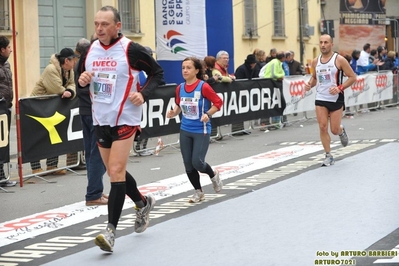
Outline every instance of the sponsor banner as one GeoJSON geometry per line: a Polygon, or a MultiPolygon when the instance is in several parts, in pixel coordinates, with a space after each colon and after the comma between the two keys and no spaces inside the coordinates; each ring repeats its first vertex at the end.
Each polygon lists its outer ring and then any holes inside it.
{"type": "Polygon", "coordinates": [[[6,103],[4,100],[0,100],[0,163],[8,163],[10,160],[10,155],[9,157],[10,152],[9,141],[9,122],[7,114],[8,110],[7,109],[6,103]]]}
{"type": "Polygon", "coordinates": [[[371,25],[378,24],[385,25],[386,12],[385,5],[386,0],[340,0],[340,11],[341,15],[340,20],[340,24],[361,25],[371,25]]]}
{"type": "Polygon", "coordinates": [[[161,0],[155,0],[156,24],[156,50],[157,60],[164,70],[164,78],[166,83],[175,83],[183,81],[181,70],[182,61],[187,57],[194,56],[198,58],[203,59],[207,54],[206,22],[205,11],[205,0],[188,1],[176,0],[169,1],[161,0]]]}
{"type": "Polygon", "coordinates": [[[384,72],[366,74],[357,76],[356,82],[349,88],[345,89],[345,104],[347,107],[370,103],[384,100],[393,99],[393,91],[394,77],[391,71],[382,71],[384,72]]]}
{"type": "MultiPolygon", "coordinates": [[[[394,84],[397,77],[390,71],[383,71],[381,72],[371,72],[367,74],[358,75],[355,83],[344,91],[345,99],[345,106],[349,107],[364,104],[385,100],[393,99],[394,84]]],[[[286,107],[283,114],[289,114],[315,110],[315,100],[316,92],[314,88],[307,92],[305,91],[304,86],[310,79],[310,75],[304,76],[287,76],[283,81],[283,87],[284,97],[286,101],[286,107]]]]}
{"type": "Polygon", "coordinates": [[[182,76],[181,67],[182,61],[187,57],[195,57],[202,59],[208,55],[216,56],[217,52],[221,50],[227,51],[230,55],[229,68],[228,66],[229,73],[234,73],[234,66],[233,23],[232,10],[233,6],[231,0],[220,0],[216,1],[212,0],[155,0],[156,24],[156,53],[158,62],[164,70],[164,78],[166,83],[179,83],[184,81],[182,76]],[[213,40],[209,42],[206,40],[213,40]]]}
{"type": "MultiPolygon", "coordinates": [[[[230,83],[221,83],[213,84],[212,86],[216,92],[223,101],[223,105],[222,109],[213,115],[212,121],[213,125],[219,126],[243,121],[247,121],[260,118],[266,118],[274,116],[281,116],[285,107],[284,97],[282,94],[282,82],[269,79],[257,79],[255,80],[241,80],[230,83]]],[[[180,126],[181,116],[177,116],[171,119],[166,118],[167,111],[173,109],[175,102],[175,97],[176,85],[167,85],[161,87],[155,91],[143,108],[143,119],[141,124],[142,130],[142,137],[145,138],[174,134],[180,132],[180,126]]]]}
{"type": "Polygon", "coordinates": [[[25,163],[59,155],[77,152],[83,150],[83,137],[81,124],[79,115],[78,98],[71,100],[58,97],[44,97],[24,98],[19,100],[20,112],[21,137],[22,155],[22,162],[25,163]]]}
{"type": "Polygon", "coordinates": [[[386,28],[385,29],[386,17],[385,0],[340,0],[340,16],[339,39],[339,53],[343,55],[351,55],[354,49],[358,49],[367,43],[370,43],[372,49],[376,49],[379,45],[384,46],[385,42],[386,28]]]}
{"type": "Polygon", "coordinates": [[[313,90],[305,91],[305,84],[310,81],[311,75],[306,75],[304,76],[288,76],[284,78],[283,83],[283,89],[284,97],[286,101],[286,107],[284,111],[284,115],[307,111],[311,111],[315,109],[315,100],[316,92],[313,90]]]}
{"type": "Polygon", "coordinates": [[[205,13],[205,0],[187,1],[176,0],[174,1],[156,0],[156,15],[157,13],[156,30],[157,44],[156,51],[158,60],[181,61],[186,57],[193,56],[200,58],[204,58],[207,54],[206,22],[205,13]]]}

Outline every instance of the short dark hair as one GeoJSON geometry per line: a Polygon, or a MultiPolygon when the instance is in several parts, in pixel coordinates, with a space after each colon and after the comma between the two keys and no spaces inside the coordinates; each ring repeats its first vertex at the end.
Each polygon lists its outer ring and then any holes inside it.
{"type": "Polygon", "coordinates": [[[200,70],[199,71],[196,75],[197,78],[199,79],[203,79],[203,66],[201,62],[198,58],[194,57],[188,57],[184,59],[183,62],[191,60],[192,61],[195,68],[196,69],[200,70]]]}
{"type": "Polygon", "coordinates": [[[114,15],[114,22],[116,23],[121,22],[121,20],[120,15],[118,11],[115,7],[111,6],[105,6],[101,8],[100,11],[112,11],[114,15]]]}
{"type": "Polygon", "coordinates": [[[371,46],[369,43],[366,43],[363,47],[364,52],[365,51],[368,50],[371,46]]]}
{"type": "Polygon", "coordinates": [[[360,55],[361,51],[354,49],[356,50],[353,50],[351,57],[352,55],[352,58],[357,57],[360,55]]]}
{"type": "Polygon", "coordinates": [[[286,56],[284,52],[279,52],[276,54],[276,58],[280,60],[281,59],[285,58],[286,56]]]}
{"type": "Polygon", "coordinates": [[[10,42],[8,38],[2,35],[0,37],[0,49],[3,48],[7,48],[10,42]]]}

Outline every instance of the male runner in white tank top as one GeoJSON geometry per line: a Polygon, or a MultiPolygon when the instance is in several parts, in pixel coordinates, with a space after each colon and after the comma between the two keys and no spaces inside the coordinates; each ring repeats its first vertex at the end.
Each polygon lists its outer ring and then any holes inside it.
{"type": "Polygon", "coordinates": [[[352,85],[356,80],[356,75],[345,58],[332,51],[333,41],[331,36],[325,34],[320,37],[319,44],[321,55],[313,60],[311,66],[314,71],[311,78],[304,88],[308,91],[317,84],[316,91],[316,116],[318,121],[321,141],[326,154],[322,166],[334,165],[334,161],[333,157],[330,153],[331,149],[330,145],[331,139],[328,130],[328,120],[330,116],[330,129],[332,134],[340,136],[341,143],[345,147],[348,143],[348,137],[344,127],[341,123],[342,113],[345,108],[344,97],[344,90],[352,85]],[[344,83],[343,80],[344,76],[348,77],[344,83]]]}
{"type": "Polygon", "coordinates": [[[140,45],[131,41],[119,33],[122,26],[119,12],[113,6],[104,6],[96,14],[94,20],[95,32],[98,39],[92,43],[87,53],[83,68],[78,80],[79,88],[90,86],[90,95],[92,102],[93,122],[100,153],[111,182],[111,188],[108,201],[108,224],[105,230],[95,237],[95,244],[105,251],[112,252],[114,244],[116,228],[121,214],[126,194],[134,201],[136,210],[135,233],[143,233],[149,225],[149,213],[154,208],[155,198],[151,195],[143,196],[138,189],[136,181],[130,173],[126,171],[126,166],[135,135],[139,133],[142,114],[142,106],[163,79],[163,70],[151,55],[140,45]],[[138,76],[140,71],[145,71],[148,77],[144,86],[140,87],[138,83],[138,76]]]}

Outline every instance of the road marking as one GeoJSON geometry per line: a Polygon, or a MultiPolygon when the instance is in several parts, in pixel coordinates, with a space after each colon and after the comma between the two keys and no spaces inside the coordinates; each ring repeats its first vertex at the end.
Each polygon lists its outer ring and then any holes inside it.
{"type": "MultiPolygon", "coordinates": [[[[21,249],[0,254],[0,262],[24,262],[18,260],[32,260],[46,256],[54,256],[55,251],[61,251],[74,246],[92,241],[95,235],[105,228],[107,224],[105,216],[104,222],[90,225],[84,228],[88,232],[73,236],[60,236],[46,240],[42,243],[31,244],[21,249]],[[58,245],[62,243],[66,245],[58,245]]],[[[315,156],[311,156],[306,160],[297,161],[268,170],[262,173],[243,178],[227,184],[223,189],[251,189],[264,183],[285,175],[291,174],[317,164],[321,164],[323,157],[321,154],[315,156]]],[[[269,160],[274,160],[274,162],[268,162],[272,165],[291,159],[291,158],[313,153],[308,151],[316,149],[312,146],[305,148],[294,148],[295,152],[287,152],[287,149],[279,149],[280,152],[273,151],[224,164],[221,168],[225,167],[226,171],[226,179],[250,171],[255,168],[254,164],[261,162],[263,164],[269,160]],[[229,167],[229,165],[246,165],[242,168],[238,167],[229,167]],[[248,163],[247,160],[252,160],[253,163],[248,163]],[[239,172],[235,172],[238,168],[239,172]]],[[[150,219],[157,219],[177,212],[192,207],[220,198],[227,196],[227,194],[206,194],[205,200],[197,204],[188,203],[188,198],[184,197],[155,206],[154,211],[151,212],[150,219]]],[[[349,146],[345,148],[339,148],[333,151],[336,158],[344,156],[350,153],[359,151],[375,145],[375,143],[364,143],[349,146]]],[[[134,212],[121,216],[118,226],[117,231],[121,231],[134,226],[135,216],[134,212]]],[[[55,211],[51,211],[50,217],[54,217],[55,211]]],[[[161,197],[166,195],[164,193],[158,196],[161,197]]],[[[72,229],[71,233],[75,232],[72,229]]],[[[12,265],[18,265],[17,263],[12,265]]]]}
{"type": "MultiPolygon", "coordinates": [[[[5,246],[23,240],[44,234],[104,215],[107,215],[107,206],[85,206],[85,201],[75,203],[40,213],[6,222],[0,224],[0,247],[5,246]]],[[[263,153],[216,166],[215,168],[219,170],[222,179],[227,179],[256,170],[263,168],[308,154],[322,150],[321,145],[294,145],[263,153]]],[[[157,200],[162,199],[185,192],[193,189],[185,173],[177,176],[141,186],[139,188],[144,194],[151,192],[157,200]]],[[[127,196],[123,209],[133,208],[134,204],[127,196]]],[[[201,182],[203,186],[209,185],[211,182],[209,178],[204,178],[201,182]]]]}

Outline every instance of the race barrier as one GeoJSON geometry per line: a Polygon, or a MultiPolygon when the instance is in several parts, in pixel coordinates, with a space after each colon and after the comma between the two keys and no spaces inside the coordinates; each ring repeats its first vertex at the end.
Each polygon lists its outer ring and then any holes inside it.
{"type": "MultiPolygon", "coordinates": [[[[1,179],[0,183],[4,183],[10,180],[10,169],[9,165],[10,159],[10,137],[9,126],[10,128],[9,122],[10,122],[7,114],[8,110],[4,99],[0,99],[0,128],[1,132],[0,137],[0,162],[3,166],[3,173],[5,178],[1,179]]],[[[11,192],[4,188],[0,186],[0,191],[7,192],[11,192]]]]}
{"type": "Polygon", "coordinates": [[[71,171],[80,164],[78,158],[82,157],[80,152],[84,149],[82,129],[79,114],[78,99],[64,99],[57,95],[44,96],[24,98],[19,99],[20,116],[21,148],[21,163],[33,162],[37,162],[39,168],[43,168],[43,172],[37,173],[33,173],[30,168],[23,176],[26,179],[33,177],[37,177],[49,182],[49,181],[43,178],[44,175],[64,169],[71,171]],[[47,167],[43,167],[39,160],[46,159],[47,167]]]}
{"type": "MultiPolygon", "coordinates": [[[[76,157],[82,155],[78,153],[83,150],[83,139],[78,109],[78,99],[71,100],[63,99],[58,96],[51,96],[47,97],[32,97],[20,99],[20,116],[21,148],[20,154],[22,158],[19,167],[30,162],[58,156],[58,162],[57,169],[70,169],[78,165],[76,157]],[[68,157],[72,159],[73,163],[67,163],[68,157]]],[[[315,89],[306,92],[304,86],[311,76],[288,76],[282,81],[274,81],[270,79],[238,80],[232,83],[220,83],[211,85],[223,101],[223,108],[213,115],[212,122],[217,127],[234,123],[287,115],[298,114],[299,119],[306,118],[307,111],[314,111],[315,89]]],[[[143,106],[142,130],[141,138],[150,138],[155,139],[155,144],[149,144],[148,150],[155,150],[160,137],[178,133],[180,128],[181,115],[168,120],[165,113],[174,108],[176,84],[169,84],[164,86],[160,86],[143,106]]],[[[397,76],[389,72],[361,74],[352,87],[345,90],[345,99],[346,105],[351,107],[378,102],[385,102],[393,105],[398,104],[397,92],[398,88],[397,76]]],[[[22,178],[30,178],[37,175],[31,173],[30,167],[26,167],[22,178]]],[[[169,143],[162,143],[162,148],[178,145],[178,141],[169,143]]],[[[1,147],[7,148],[7,141],[3,138],[1,147]]],[[[3,136],[8,133],[2,126],[3,136]]],[[[0,120],[4,122],[4,118],[0,113],[0,120]]],[[[9,154],[9,148],[2,153],[9,154]]],[[[225,135],[230,135],[234,132],[229,132],[225,135]]]]}

